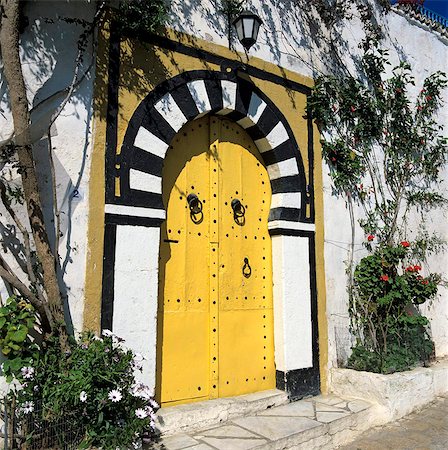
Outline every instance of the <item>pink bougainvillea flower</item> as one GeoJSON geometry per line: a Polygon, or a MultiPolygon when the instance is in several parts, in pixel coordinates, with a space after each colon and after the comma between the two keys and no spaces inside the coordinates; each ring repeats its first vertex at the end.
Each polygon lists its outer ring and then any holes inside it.
{"type": "Polygon", "coordinates": [[[408,272],[413,272],[415,271],[414,266],[409,266],[407,267],[406,267],[405,271],[408,272]]]}
{"type": "Polygon", "coordinates": [[[422,281],[421,279],[421,283],[424,285],[428,285],[429,281],[427,279],[423,279],[422,281]]]}
{"type": "Polygon", "coordinates": [[[426,98],[427,102],[428,101],[432,100],[432,96],[431,95],[427,95],[426,98]]]}
{"type": "Polygon", "coordinates": [[[356,110],[356,108],[352,105],[350,108],[351,112],[355,112],[356,110]]]}
{"type": "Polygon", "coordinates": [[[375,236],[371,234],[370,233],[367,237],[367,239],[369,242],[374,240],[375,236]]]}
{"type": "Polygon", "coordinates": [[[409,247],[410,245],[411,244],[407,241],[401,241],[401,245],[405,248],[409,247]]]}
{"type": "Polygon", "coordinates": [[[418,111],[422,111],[423,107],[419,105],[418,108],[417,106],[418,111]]]}
{"type": "Polygon", "coordinates": [[[418,271],[422,269],[423,268],[419,265],[414,265],[413,267],[414,271],[418,271]]]}
{"type": "Polygon", "coordinates": [[[387,282],[389,279],[388,275],[383,274],[383,275],[380,276],[380,280],[382,281],[387,282]]]}

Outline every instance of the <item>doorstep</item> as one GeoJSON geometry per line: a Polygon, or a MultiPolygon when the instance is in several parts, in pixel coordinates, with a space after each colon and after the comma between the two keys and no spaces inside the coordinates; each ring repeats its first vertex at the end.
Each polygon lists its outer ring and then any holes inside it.
{"type": "Polygon", "coordinates": [[[224,422],[236,417],[250,415],[277,406],[287,403],[288,399],[286,392],[274,389],[228,398],[223,398],[162,408],[158,411],[156,420],[158,433],[162,435],[168,435],[180,432],[186,430],[190,432],[224,422]]]}
{"type": "Polygon", "coordinates": [[[201,430],[194,431],[188,430],[183,433],[160,437],[158,441],[143,448],[155,450],[214,450],[283,449],[332,450],[351,441],[374,424],[376,415],[374,407],[370,403],[357,399],[345,399],[332,395],[315,397],[269,408],[257,413],[251,413],[231,419],[218,425],[205,427],[201,430]]]}

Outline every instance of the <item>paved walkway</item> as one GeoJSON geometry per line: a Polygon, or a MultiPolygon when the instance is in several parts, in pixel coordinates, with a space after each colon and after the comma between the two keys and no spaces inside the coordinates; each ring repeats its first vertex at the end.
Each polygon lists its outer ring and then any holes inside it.
{"type": "Polygon", "coordinates": [[[285,449],[309,449],[332,448],[336,434],[357,426],[358,422],[367,423],[370,411],[370,404],[360,400],[345,400],[335,396],[318,396],[312,398],[275,407],[247,416],[233,419],[227,422],[195,432],[178,434],[165,437],[156,444],[152,444],[149,448],[169,450],[212,450],[285,449]]]}
{"type": "Polygon", "coordinates": [[[422,410],[412,414],[390,425],[379,427],[365,433],[350,445],[340,448],[340,450],[448,450],[448,397],[443,397],[422,410]]]}

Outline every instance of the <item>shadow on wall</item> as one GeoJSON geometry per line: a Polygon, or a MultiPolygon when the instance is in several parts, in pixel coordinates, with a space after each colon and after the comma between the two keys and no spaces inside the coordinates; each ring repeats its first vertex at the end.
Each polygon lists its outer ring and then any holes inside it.
{"type": "MultiPolygon", "coordinates": [[[[60,2],[40,1],[38,5],[34,2],[27,2],[24,6],[22,19],[21,48],[22,69],[30,97],[31,109],[31,134],[44,211],[44,216],[51,244],[54,248],[56,239],[49,145],[47,137],[48,129],[56,112],[65,105],[61,115],[51,128],[51,132],[57,189],[57,209],[61,218],[60,242],[64,241],[65,251],[60,247],[59,281],[61,291],[65,299],[65,308],[70,329],[71,325],[67,294],[70,288],[63,279],[72,260],[73,246],[71,237],[73,214],[76,208],[76,195],[84,175],[88,148],[90,143],[90,131],[92,96],[92,85],[94,65],[93,38],[89,36],[82,58],[77,58],[78,52],[77,44],[82,34],[92,21],[94,14],[94,5],[87,3],[81,9],[77,1],[60,2]],[[68,101],[69,87],[73,81],[77,65],[79,72],[78,79],[68,101]],[[64,133],[70,132],[67,136],[57,132],[60,123],[64,133]],[[73,142],[73,148],[69,148],[69,142],[73,142]],[[80,130],[83,135],[77,135],[80,130]]],[[[0,231],[2,238],[2,244],[13,256],[18,267],[25,268],[25,255],[19,239],[15,234],[15,226],[2,222],[0,231]]],[[[3,117],[8,120],[10,115],[6,85],[3,79],[0,89],[0,101],[3,117]]]]}
{"type": "MultiPolygon", "coordinates": [[[[305,69],[315,77],[326,74],[362,76],[360,49],[356,49],[356,43],[360,43],[367,33],[385,37],[393,44],[393,49],[403,61],[407,59],[400,42],[391,39],[383,16],[387,13],[383,6],[384,2],[380,0],[355,0],[344,0],[336,3],[323,0],[310,1],[306,0],[273,0],[268,2],[256,0],[242,5],[259,14],[263,22],[257,42],[250,51],[250,55],[268,55],[272,62],[278,65],[280,70],[286,66],[300,73],[305,69]],[[382,32],[377,26],[382,23],[382,32]]],[[[225,0],[213,0],[206,2],[194,0],[173,0],[169,26],[206,40],[228,42],[227,35],[231,36],[230,48],[242,48],[237,42],[236,34],[223,12],[225,0]]],[[[235,54],[236,58],[246,61],[242,55],[235,54]]],[[[195,45],[192,36],[190,44],[195,45]]],[[[286,78],[285,70],[282,75],[286,78]]]]}

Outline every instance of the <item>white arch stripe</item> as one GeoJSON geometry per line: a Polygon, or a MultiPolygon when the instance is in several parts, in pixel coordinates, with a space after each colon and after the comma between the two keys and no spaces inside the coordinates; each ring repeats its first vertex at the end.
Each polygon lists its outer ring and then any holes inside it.
{"type": "Polygon", "coordinates": [[[289,176],[298,175],[299,173],[296,158],[292,158],[267,166],[268,173],[271,180],[289,176]]]}
{"type": "Polygon", "coordinates": [[[130,169],[129,176],[129,183],[131,189],[160,194],[162,193],[162,181],[161,177],[143,172],[135,169],[130,169]]]}
{"type": "Polygon", "coordinates": [[[165,219],[166,215],[165,210],[159,209],[139,207],[125,205],[109,204],[105,204],[105,212],[111,214],[131,216],[140,217],[165,219]]]}
{"type": "Polygon", "coordinates": [[[294,208],[301,209],[301,192],[293,192],[291,193],[278,193],[272,194],[271,203],[271,208],[277,208],[281,207],[294,208]]]}
{"type": "Polygon", "coordinates": [[[247,116],[237,122],[240,125],[245,129],[257,123],[265,109],[267,105],[256,93],[252,93],[248,111],[247,116]]]}
{"type": "Polygon", "coordinates": [[[164,158],[169,145],[150,132],[142,126],[139,129],[133,145],[145,151],[156,155],[162,158],[164,158]]]}
{"type": "Polygon", "coordinates": [[[233,111],[236,109],[236,105],[237,83],[227,80],[221,80],[222,95],[223,105],[223,109],[217,114],[224,115],[233,111]]]}
{"type": "Polygon", "coordinates": [[[277,124],[266,137],[255,141],[255,145],[256,144],[260,152],[264,152],[273,149],[288,140],[289,137],[287,131],[284,126],[282,122],[278,122],[277,124]]]}
{"type": "Polygon", "coordinates": [[[162,97],[162,99],[155,104],[155,108],[162,116],[167,122],[174,130],[176,133],[187,121],[187,120],[182,111],[177,104],[171,94],[168,93],[162,97]]]}
{"type": "Polygon", "coordinates": [[[211,106],[209,98],[207,93],[205,84],[204,80],[197,80],[187,83],[187,86],[194,100],[200,114],[206,113],[211,110],[211,106]]]}

